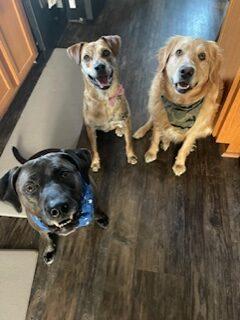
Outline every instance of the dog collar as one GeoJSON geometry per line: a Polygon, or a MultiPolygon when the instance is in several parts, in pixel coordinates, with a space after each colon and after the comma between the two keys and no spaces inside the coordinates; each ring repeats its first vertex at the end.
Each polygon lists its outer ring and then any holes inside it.
{"type": "MultiPolygon", "coordinates": [[[[76,229],[87,226],[88,225],[93,221],[94,217],[94,198],[93,189],[91,185],[84,181],[82,177],[83,189],[83,196],[81,200],[81,214],[79,218],[78,217],[78,222],[75,227],[76,229]]],[[[51,232],[50,228],[40,219],[36,216],[29,213],[29,217],[35,225],[37,225],[42,231],[47,232],[51,232]]]]}
{"type": "Polygon", "coordinates": [[[120,84],[117,89],[114,95],[110,97],[109,98],[109,102],[110,106],[112,106],[113,107],[116,101],[117,97],[122,96],[124,93],[124,89],[122,85],[120,84]]]}
{"type": "Polygon", "coordinates": [[[196,120],[198,114],[203,104],[204,98],[203,98],[196,102],[188,106],[176,104],[170,101],[163,96],[161,96],[162,101],[165,109],[167,113],[168,119],[171,125],[183,131],[186,131],[192,127],[196,120]]]}

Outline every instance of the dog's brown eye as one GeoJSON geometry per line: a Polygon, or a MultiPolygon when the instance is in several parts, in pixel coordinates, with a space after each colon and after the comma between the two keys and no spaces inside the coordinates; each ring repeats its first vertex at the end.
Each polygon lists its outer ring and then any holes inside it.
{"type": "Polygon", "coordinates": [[[25,191],[29,194],[31,194],[37,190],[37,185],[33,184],[34,183],[30,183],[25,186],[25,191]]]}
{"type": "Polygon", "coordinates": [[[103,57],[107,57],[110,56],[111,52],[109,50],[105,49],[106,50],[103,50],[102,55],[103,57]]]}
{"type": "Polygon", "coordinates": [[[179,48],[176,52],[177,57],[178,56],[181,56],[183,53],[184,52],[180,49],[179,48]]]}
{"type": "Polygon", "coordinates": [[[87,62],[91,61],[89,60],[91,59],[89,55],[84,55],[83,59],[87,62]]]}
{"type": "Polygon", "coordinates": [[[60,176],[63,178],[67,178],[70,174],[70,172],[66,171],[62,171],[61,173],[60,171],[60,176]]]}
{"type": "Polygon", "coordinates": [[[203,52],[202,52],[198,54],[198,58],[202,61],[206,59],[206,54],[203,52]]]}

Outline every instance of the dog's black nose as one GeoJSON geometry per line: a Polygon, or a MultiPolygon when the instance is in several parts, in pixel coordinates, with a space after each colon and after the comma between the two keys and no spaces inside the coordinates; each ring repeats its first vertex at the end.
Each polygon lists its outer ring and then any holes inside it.
{"type": "Polygon", "coordinates": [[[48,208],[48,211],[51,216],[56,218],[57,217],[68,212],[69,211],[69,207],[68,203],[64,202],[60,202],[62,203],[56,203],[48,208]]]}
{"type": "Polygon", "coordinates": [[[194,72],[194,68],[190,66],[184,66],[180,68],[180,72],[179,70],[182,79],[187,80],[191,78],[193,76],[194,72]]]}
{"type": "Polygon", "coordinates": [[[99,64],[94,67],[97,72],[101,72],[105,71],[106,67],[104,64],[101,63],[99,64]]]}

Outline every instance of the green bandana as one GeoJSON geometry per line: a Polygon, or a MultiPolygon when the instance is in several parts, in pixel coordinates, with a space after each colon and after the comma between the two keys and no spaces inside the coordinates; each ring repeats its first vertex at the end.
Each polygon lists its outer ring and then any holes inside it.
{"type": "Polygon", "coordinates": [[[172,126],[176,127],[181,130],[186,130],[190,129],[193,125],[202,106],[204,98],[198,101],[193,104],[186,106],[175,104],[172,102],[168,100],[163,96],[161,96],[162,101],[165,109],[167,113],[169,121],[172,126]]]}

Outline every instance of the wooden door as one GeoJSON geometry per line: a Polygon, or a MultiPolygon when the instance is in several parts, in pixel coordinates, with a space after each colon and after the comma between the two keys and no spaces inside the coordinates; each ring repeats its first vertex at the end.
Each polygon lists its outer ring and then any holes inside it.
{"type": "Polygon", "coordinates": [[[0,0],[0,37],[1,51],[6,62],[9,70],[16,84],[19,86],[29,71],[37,55],[37,51],[32,37],[22,5],[20,0],[0,0]]]}

